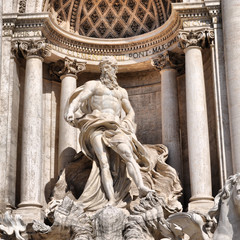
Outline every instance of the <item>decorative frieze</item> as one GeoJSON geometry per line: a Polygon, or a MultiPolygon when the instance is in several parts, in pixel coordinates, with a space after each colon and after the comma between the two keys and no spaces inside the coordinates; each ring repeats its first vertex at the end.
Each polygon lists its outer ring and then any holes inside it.
{"type": "Polygon", "coordinates": [[[3,30],[2,35],[3,37],[12,36],[14,28],[15,28],[15,21],[17,20],[13,19],[9,19],[7,22],[3,22],[3,30]]]}
{"type": "Polygon", "coordinates": [[[169,51],[167,51],[162,54],[158,55],[158,57],[152,59],[152,64],[156,69],[160,70],[168,68],[173,68],[177,70],[181,69],[183,67],[184,63],[184,56],[180,55],[180,54],[169,51]]]}
{"type": "Polygon", "coordinates": [[[205,47],[206,41],[206,31],[204,28],[203,30],[199,30],[193,31],[194,30],[188,31],[180,31],[179,34],[179,44],[182,49],[184,49],[193,46],[197,46],[203,48],[205,47]]]}
{"type": "Polygon", "coordinates": [[[48,45],[54,49],[56,55],[66,54],[66,56],[76,58],[88,60],[98,61],[103,57],[101,56],[111,55],[115,56],[119,61],[127,61],[133,59],[148,57],[149,59],[153,55],[162,52],[175,45],[177,41],[177,36],[181,23],[179,18],[176,12],[173,12],[169,20],[164,26],[164,28],[159,27],[154,35],[150,33],[146,34],[142,37],[137,36],[129,41],[118,39],[110,42],[109,39],[91,39],[89,40],[80,36],[60,31],[53,23],[48,13],[36,14],[7,15],[3,16],[4,25],[8,27],[4,33],[16,39],[39,39],[44,35],[48,40],[48,45]]]}
{"type": "Polygon", "coordinates": [[[38,37],[42,37],[42,32],[39,30],[35,30],[37,31],[17,31],[13,33],[13,38],[29,38],[38,37]]]}
{"type": "Polygon", "coordinates": [[[191,20],[183,21],[183,27],[186,28],[191,28],[202,27],[206,27],[210,26],[211,22],[210,18],[209,20],[191,20]]]}

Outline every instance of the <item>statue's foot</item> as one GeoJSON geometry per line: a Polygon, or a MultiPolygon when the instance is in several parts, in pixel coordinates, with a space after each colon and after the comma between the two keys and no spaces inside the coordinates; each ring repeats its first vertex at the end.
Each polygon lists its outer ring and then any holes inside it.
{"type": "Polygon", "coordinates": [[[153,192],[151,193],[155,193],[155,191],[145,186],[141,186],[143,187],[139,188],[139,197],[146,197],[148,193],[153,192]]]}

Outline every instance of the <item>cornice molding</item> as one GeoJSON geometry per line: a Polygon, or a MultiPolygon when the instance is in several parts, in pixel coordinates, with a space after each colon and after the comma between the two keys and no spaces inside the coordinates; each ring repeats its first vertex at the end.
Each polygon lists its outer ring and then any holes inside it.
{"type": "Polygon", "coordinates": [[[212,28],[212,24],[215,22],[214,17],[219,17],[221,14],[221,10],[220,1],[206,1],[204,2],[182,3],[173,3],[172,5],[174,10],[178,13],[180,18],[182,22],[183,29],[188,29],[207,28],[212,28]]]}
{"type": "Polygon", "coordinates": [[[50,58],[46,58],[45,61],[52,62],[66,57],[79,60],[84,60],[88,61],[88,67],[97,70],[97,66],[102,57],[108,55],[114,56],[119,61],[119,71],[126,69],[141,70],[152,68],[151,59],[168,50],[173,51],[177,48],[179,41],[178,34],[180,29],[186,30],[209,29],[213,28],[213,16],[218,16],[219,3],[214,2],[188,3],[176,3],[172,4],[172,14],[165,24],[151,32],[137,36],[128,38],[112,39],[91,38],[74,34],[61,29],[51,18],[50,13],[37,13],[7,14],[3,14],[3,37],[10,37],[14,40],[39,40],[46,37],[46,44],[51,50],[52,54],[50,58]]]}

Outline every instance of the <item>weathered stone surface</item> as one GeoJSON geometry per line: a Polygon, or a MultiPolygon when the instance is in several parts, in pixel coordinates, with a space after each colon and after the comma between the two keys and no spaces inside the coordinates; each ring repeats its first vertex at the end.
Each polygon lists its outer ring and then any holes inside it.
{"type": "Polygon", "coordinates": [[[21,216],[19,215],[15,215],[13,218],[13,215],[9,212],[11,211],[6,211],[8,212],[5,212],[4,216],[0,218],[0,235],[1,239],[12,239],[23,240],[25,239],[21,236],[21,232],[24,232],[26,229],[26,227],[22,220],[21,216]]]}
{"type": "Polygon", "coordinates": [[[217,226],[213,238],[215,240],[238,240],[240,232],[239,226],[240,218],[240,173],[230,176],[226,182],[223,188],[215,198],[215,206],[210,210],[208,214],[213,220],[213,221],[217,222],[217,226]]]}
{"type": "Polygon", "coordinates": [[[93,231],[91,221],[89,217],[85,214],[81,205],[72,201],[69,197],[65,197],[58,206],[54,206],[54,210],[52,207],[51,211],[47,212],[47,216],[50,223],[51,221],[51,227],[41,222],[33,222],[32,231],[28,233],[33,236],[34,239],[56,239],[56,237],[63,240],[66,239],[73,239],[77,240],[92,239],[93,231]]]}

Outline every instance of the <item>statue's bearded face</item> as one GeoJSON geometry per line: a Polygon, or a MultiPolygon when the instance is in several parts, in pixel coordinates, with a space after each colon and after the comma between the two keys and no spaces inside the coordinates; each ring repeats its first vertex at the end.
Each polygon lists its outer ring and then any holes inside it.
{"type": "Polygon", "coordinates": [[[100,79],[108,88],[112,89],[118,86],[116,72],[117,74],[117,66],[109,64],[110,63],[106,63],[101,66],[101,75],[100,79]]]}

